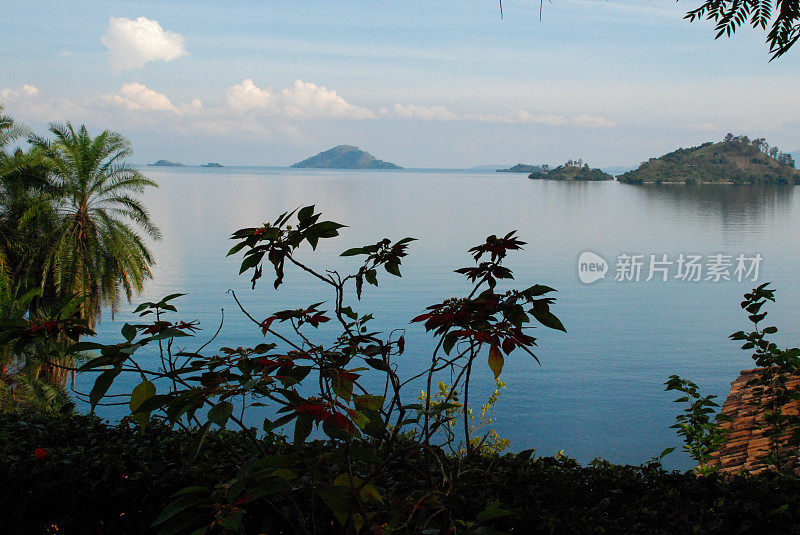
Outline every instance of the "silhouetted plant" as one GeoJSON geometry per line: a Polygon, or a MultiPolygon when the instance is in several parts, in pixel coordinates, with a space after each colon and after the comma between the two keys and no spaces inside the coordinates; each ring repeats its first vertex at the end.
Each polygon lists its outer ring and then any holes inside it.
{"type": "MultiPolygon", "coordinates": [[[[251,346],[223,347],[210,356],[203,352],[211,340],[195,352],[177,348],[179,339],[194,336],[197,323],[170,319],[178,293],[135,309],[144,322],[122,326],[123,342],[109,345],[86,341],[72,345],[69,351],[100,351],[77,371],[98,373],[87,399],[93,409],[102,404],[126,404],[143,433],[154,419],[191,434],[196,456],[212,426],[235,425],[250,437],[251,447],[236,478],[213,487],[189,487],[177,493],[155,522],[165,534],[188,528],[222,528],[235,532],[241,527],[247,507],[274,504],[275,493],[280,493],[285,523],[299,533],[314,532],[306,500],[321,500],[344,530],[358,532],[366,527],[414,531],[451,529],[457,523],[441,502],[459,476],[448,468],[447,451],[463,449],[462,461],[504,444],[490,432],[478,438],[469,405],[471,376],[479,358],[485,358],[498,381],[506,357],[518,348],[538,361],[532,350],[537,340],[528,333],[533,320],[546,327],[565,330],[551,310],[553,288],[537,285],[520,290],[495,291],[499,280],[514,278],[503,262],[508,253],[525,245],[511,232],[502,237],[492,236],[470,250],[477,265],[456,270],[474,284],[467,296],[445,300],[414,319],[439,339],[427,370],[407,378],[400,375],[397,359],[406,350],[403,329],[384,334],[371,329],[372,315],[360,313],[345,301],[351,291],[359,301],[367,285],[377,286],[379,270],[399,277],[401,263],[413,238],[380,242],[343,251],[342,256],[360,258],[352,273],[318,269],[295,257],[295,251],[306,243],[316,250],[319,240],[336,237],[343,224],[326,221],[309,205],[260,226],[238,230],[232,237],[237,242],[228,255],[244,252],[239,273],[250,272],[253,288],[264,275],[264,265],[272,269],[274,288],[281,286],[287,268],[292,266],[332,291],[330,310],[321,301],[257,317],[243,307],[233,291],[231,296],[266,340],[251,346]],[[410,512],[384,501],[385,490],[378,487],[398,462],[411,456],[429,459],[418,468],[420,484],[410,512]],[[245,413],[262,407],[261,429],[268,434],[290,425],[293,429],[294,453],[270,453],[254,429],[247,427],[245,413]],[[316,429],[334,448],[320,459],[328,468],[302,477],[307,461],[300,447],[316,429]],[[439,377],[447,377],[448,384],[434,404],[427,395],[422,403],[405,400],[404,391],[423,382],[428,393],[439,377]],[[108,397],[109,388],[122,373],[135,374],[140,382],[121,402],[108,397]],[[160,366],[147,368],[135,354],[144,348],[155,348],[160,366]],[[318,335],[320,325],[337,323],[339,334],[328,338],[318,335]],[[454,411],[459,411],[464,429],[454,429],[454,411]]],[[[473,519],[459,520],[485,525],[507,513],[496,503],[473,519]]],[[[73,316],[54,321],[52,332],[72,327],[73,316]]],[[[19,336],[34,334],[30,325],[20,325],[19,336]]],[[[497,397],[491,397],[481,423],[497,397]]]]}
{"type": "Polygon", "coordinates": [[[752,357],[756,365],[764,369],[755,378],[748,382],[748,386],[752,386],[755,396],[753,402],[763,408],[760,425],[765,429],[764,435],[771,438],[767,462],[779,470],[785,469],[790,459],[797,459],[800,442],[800,418],[796,413],[790,413],[786,410],[787,404],[800,399],[800,392],[795,388],[790,388],[788,382],[791,376],[797,377],[800,372],[800,348],[781,349],[766,337],[779,331],[775,326],[760,327],[759,325],[768,314],[761,309],[766,303],[775,301],[774,290],[768,287],[770,283],[764,283],[745,295],[740,307],[748,313],[748,318],[753,324],[753,330],[747,333],[739,331],[731,335],[731,339],[744,342],[742,349],[753,350],[752,357]]]}

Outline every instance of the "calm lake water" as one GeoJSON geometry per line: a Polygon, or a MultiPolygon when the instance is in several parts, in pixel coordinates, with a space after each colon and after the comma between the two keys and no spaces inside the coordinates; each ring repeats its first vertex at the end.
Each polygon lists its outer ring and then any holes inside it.
{"type": "MultiPolygon", "coordinates": [[[[264,339],[242,315],[226,291],[233,288],[255,317],[329,298],[312,278],[292,271],[277,293],[266,275],[253,292],[246,276],[238,276],[240,257],[226,258],[232,231],[258,225],[300,205],[315,204],[325,218],[349,225],[338,239],[322,241],[316,253],[301,252],[311,265],[344,269],[349,263],[337,255],[346,248],[408,236],[418,238],[402,265],[403,279],[382,274],[379,290],[369,286],[356,310],[375,313],[377,329],[406,328],[407,350],[400,362],[401,371],[415,371],[426,365],[435,342],[420,326],[407,323],[428,305],[465,292],[467,284],[453,269],[472,264],[466,250],[488,236],[516,229],[528,246],[509,259],[519,288],[538,282],[558,289],[555,311],[569,333],[537,329],[541,366],[520,351],[507,358],[502,378],[509,384],[495,410],[498,434],[511,440],[513,450],[534,448],[543,456],[560,450],[584,463],[598,456],[619,463],[641,464],[665,448],[682,444],[670,427],[678,410],[674,393],[663,392],[663,383],[673,372],[696,382],[706,392],[724,396],[741,369],[753,367],[749,355],[727,338],[730,333],[749,326],[739,306],[742,294],[761,282],[773,281],[778,303],[768,308],[768,323],[779,326],[778,344],[796,346],[800,337],[800,249],[800,193],[791,187],[676,186],[640,187],[611,183],[569,183],[528,180],[525,175],[452,171],[348,171],[259,168],[144,168],[145,173],[161,185],[143,199],[165,238],[152,246],[158,265],[139,302],[179,291],[188,294],[177,301],[183,320],[199,319],[204,329],[187,348],[196,349],[216,331],[224,308],[224,328],[211,347],[255,345],[264,339]],[[678,265],[665,266],[669,279],[663,283],[660,272],[647,283],[650,254],[675,262],[680,254],[700,254],[705,268],[710,254],[762,256],[757,282],[739,281],[730,267],[731,281],[685,281],[675,278],[678,265]],[[605,279],[587,285],[578,278],[578,256],[588,250],[602,257],[610,264],[605,279]],[[614,281],[619,255],[644,255],[640,281],[614,281]]],[[[98,333],[102,342],[118,341],[122,323],[135,320],[127,306],[113,320],[107,311],[98,333]]],[[[485,364],[477,369],[472,399],[484,401],[494,384],[485,364]]],[[[664,463],[671,468],[690,468],[690,458],[676,451],[664,463]]],[[[123,414],[107,408],[103,414],[113,419],[123,414]]],[[[407,392],[409,403],[418,392],[407,392]]],[[[86,377],[78,385],[87,388],[86,377]]]]}

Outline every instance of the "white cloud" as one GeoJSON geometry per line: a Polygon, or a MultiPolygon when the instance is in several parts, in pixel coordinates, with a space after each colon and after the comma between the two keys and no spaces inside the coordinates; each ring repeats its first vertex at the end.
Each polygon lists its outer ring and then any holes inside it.
{"type": "Polygon", "coordinates": [[[583,114],[572,118],[571,123],[578,126],[588,127],[611,128],[616,127],[616,122],[600,117],[587,115],[583,114]]]}
{"type": "Polygon", "coordinates": [[[587,115],[579,115],[572,117],[556,114],[542,114],[534,115],[525,110],[519,110],[515,112],[496,114],[465,114],[460,116],[444,107],[436,106],[431,107],[410,105],[395,104],[394,111],[397,116],[404,118],[410,118],[434,121],[450,121],[461,120],[486,123],[504,123],[515,124],[526,123],[541,124],[555,127],[572,125],[582,127],[603,127],[608,128],[616,126],[615,122],[599,117],[587,115]]]}
{"type": "Polygon", "coordinates": [[[366,119],[376,117],[372,111],[350,104],[334,90],[298,79],[290,88],[286,88],[275,94],[269,89],[263,89],[254,84],[253,79],[245,79],[241,83],[228,87],[226,94],[228,106],[235,112],[261,112],[268,115],[281,115],[291,119],[302,120],[317,118],[330,119],[366,119]]]}
{"type": "Polygon", "coordinates": [[[707,131],[714,131],[719,130],[714,124],[707,122],[702,123],[695,123],[686,125],[687,128],[692,130],[707,131]]]}
{"type": "Polygon", "coordinates": [[[37,97],[40,91],[34,86],[27,84],[25,84],[16,89],[8,88],[0,89],[0,97],[4,101],[10,102],[37,97]]]}
{"type": "Polygon", "coordinates": [[[22,122],[33,120],[45,121],[49,122],[54,121],[71,120],[72,116],[86,114],[87,110],[79,104],[64,98],[54,98],[48,99],[42,98],[38,88],[29,84],[25,84],[17,88],[3,88],[0,92],[0,103],[6,107],[5,112],[10,114],[22,122]]]}
{"type": "Polygon", "coordinates": [[[228,105],[235,111],[242,112],[258,109],[263,110],[275,111],[276,102],[274,97],[269,90],[262,89],[256,86],[251,79],[245,79],[240,83],[229,87],[226,93],[228,105]]]}
{"type": "Polygon", "coordinates": [[[157,21],[141,17],[134,19],[111,17],[107,32],[101,37],[101,41],[108,50],[108,60],[112,68],[117,71],[122,71],[140,68],[150,61],[170,61],[188,54],[184,45],[185,39],[181,34],[169,31],[165,31],[157,21]]]}
{"type": "Polygon", "coordinates": [[[283,113],[289,117],[298,119],[325,118],[366,119],[376,117],[372,111],[350,104],[336,92],[310,82],[304,82],[298,79],[291,88],[283,89],[281,93],[283,113]]]}
{"type": "Polygon", "coordinates": [[[195,115],[203,112],[204,108],[201,100],[197,98],[193,98],[189,103],[181,103],[178,107],[178,113],[186,115],[195,115]]]}
{"type": "Polygon", "coordinates": [[[148,88],[142,84],[134,82],[135,83],[127,83],[122,86],[118,94],[107,95],[100,100],[124,107],[129,110],[139,110],[168,111],[177,112],[178,110],[172,103],[169,98],[165,95],[148,88]]]}
{"type": "Polygon", "coordinates": [[[411,104],[405,105],[396,102],[394,109],[395,114],[404,118],[411,118],[430,121],[451,121],[460,120],[459,116],[446,108],[442,106],[419,106],[411,104]]]}
{"type": "Polygon", "coordinates": [[[541,124],[552,126],[563,126],[569,124],[569,120],[563,115],[547,114],[533,115],[524,110],[519,110],[514,114],[519,122],[541,124]]]}

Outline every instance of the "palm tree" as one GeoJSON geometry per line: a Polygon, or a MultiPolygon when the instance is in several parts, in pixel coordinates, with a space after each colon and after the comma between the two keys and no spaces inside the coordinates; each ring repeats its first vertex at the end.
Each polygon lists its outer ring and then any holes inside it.
{"type": "Polygon", "coordinates": [[[92,139],[84,125],[77,130],[68,122],[64,125],[51,124],[50,131],[55,137],[52,141],[37,137],[30,138],[32,145],[42,151],[43,163],[49,171],[57,193],[54,200],[58,218],[43,267],[43,286],[52,284],[56,294],[61,296],[76,295],[83,298],[81,314],[91,327],[99,322],[103,305],[109,305],[113,314],[120,306],[122,291],[129,302],[134,294],[142,290],[144,281],[151,277],[152,256],[142,238],[134,229],[138,227],[153,239],[160,239],[160,232],[150,220],[148,213],[134,194],[142,193],[147,186],[158,186],[123,161],[132,152],[130,142],[118,133],[106,130],[92,139]]]}
{"type": "MultiPolygon", "coordinates": [[[[6,185],[6,178],[10,172],[9,155],[6,154],[6,148],[9,143],[23,136],[28,134],[27,128],[14,122],[12,117],[4,114],[4,108],[0,104],[0,180],[6,185]]],[[[7,239],[0,239],[0,285],[7,284],[9,275],[7,239]]],[[[4,224],[0,228],[0,237],[7,238],[8,230],[4,224]]],[[[7,192],[3,191],[2,199],[0,199],[0,203],[5,204],[8,198],[7,192]]]]}
{"type": "Polygon", "coordinates": [[[0,104],[0,159],[4,159],[6,157],[5,150],[7,144],[12,141],[28,134],[29,133],[26,127],[15,122],[13,118],[4,114],[4,107],[0,104]]]}

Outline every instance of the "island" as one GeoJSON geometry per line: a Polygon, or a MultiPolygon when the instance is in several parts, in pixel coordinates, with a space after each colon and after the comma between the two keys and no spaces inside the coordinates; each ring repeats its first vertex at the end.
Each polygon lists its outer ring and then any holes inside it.
{"type": "Polygon", "coordinates": [[[377,159],[372,155],[354,146],[344,145],[340,145],[294,164],[290,167],[297,168],[351,169],[403,169],[395,164],[377,159]]]}
{"type": "Polygon", "coordinates": [[[507,169],[496,169],[496,172],[519,173],[542,173],[547,169],[547,165],[540,166],[528,164],[519,163],[507,169]]]}
{"type": "Polygon", "coordinates": [[[729,132],[722,142],[707,142],[695,147],[681,148],[657,158],[653,158],[641,164],[637,169],[621,174],[617,178],[621,183],[638,184],[652,183],[656,184],[673,183],[698,184],[703,183],[726,184],[800,184],[800,173],[795,167],[795,161],[789,153],[782,152],[776,147],[772,147],[762,138],[750,140],[747,135],[735,136],[729,132]]]}
{"type": "Polygon", "coordinates": [[[177,162],[170,161],[168,160],[161,159],[153,163],[147,164],[149,166],[166,166],[175,167],[184,166],[184,164],[177,162]]]}
{"type": "Polygon", "coordinates": [[[565,181],[604,181],[613,180],[613,176],[597,168],[590,168],[588,164],[579,159],[577,161],[570,159],[564,164],[552,169],[548,169],[544,165],[542,171],[530,173],[528,178],[533,179],[541,179],[565,181]]]}
{"type": "Polygon", "coordinates": [[[474,166],[464,169],[467,171],[495,171],[506,166],[506,164],[485,164],[483,165],[474,166]]]}
{"type": "Polygon", "coordinates": [[[209,168],[220,168],[225,167],[221,164],[216,162],[208,162],[210,163],[201,164],[200,167],[209,168]]]}

